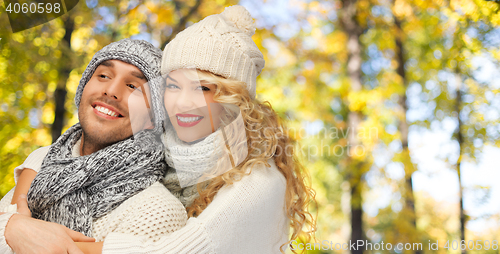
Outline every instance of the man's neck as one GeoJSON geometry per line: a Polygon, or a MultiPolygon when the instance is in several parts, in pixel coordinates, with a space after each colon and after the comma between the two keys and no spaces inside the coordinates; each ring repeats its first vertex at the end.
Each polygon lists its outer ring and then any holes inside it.
{"type": "Polygon", "coordinates": [[[88,140],[86,141],[83,133],[82,133],[80,149],[80,155],[83,156],[91,154],[100,150],[107,146],[105,145],[96,144],[93,142],[88,140]]]}

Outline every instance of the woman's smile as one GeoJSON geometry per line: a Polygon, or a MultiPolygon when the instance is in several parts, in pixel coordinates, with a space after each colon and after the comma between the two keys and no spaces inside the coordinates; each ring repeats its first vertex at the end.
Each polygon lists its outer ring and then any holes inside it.
{"type": "Polygon", "coordinates": [[[194,126],[200,122],[204,117],[203,116],[188,114],[176,114],[176,116],[177,122],[180,127],[190,127],[194,126]]]}

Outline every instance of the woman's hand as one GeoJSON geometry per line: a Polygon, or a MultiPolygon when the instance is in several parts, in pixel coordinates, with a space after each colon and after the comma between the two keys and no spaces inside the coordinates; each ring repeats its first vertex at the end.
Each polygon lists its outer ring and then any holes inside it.
{"type": "Polygon", "coordinates": [[[31,212],[28,206],[27,201],[27,197],[25,194],[21,194],[18,198],[16,203],[17,205],[17,210],[18,214],[24,215],[30,217],[31,217],[31,212]]]}
{"type": "Polygon", "coordinates": [[[102,252],[103,242],[75,242],[75,243],[80,250],[85,254],[101,254],[102,252]]]}
{"type": "Polygon", "coordinates": [[[17,253],[33,253],[68,254],[82,254],[82,252],[73,241],[88,242],[92,242],[96,240],[94,239],[55,223],[47,222],[31,218],[25,194],[19,197],[17,204],[19,213],[12,216],[7,224],[4,235],[8,245],[17,253]]]}

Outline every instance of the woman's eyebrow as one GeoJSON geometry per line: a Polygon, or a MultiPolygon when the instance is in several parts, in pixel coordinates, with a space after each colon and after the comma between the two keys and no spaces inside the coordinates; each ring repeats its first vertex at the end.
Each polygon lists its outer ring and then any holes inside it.
{"type": "Polygon", "coordinates": [[[167,78],[172,80],[173,81],[178,83],[178,81],[177,81],[170,76],[168,75],[167,74],[167,78]]]}

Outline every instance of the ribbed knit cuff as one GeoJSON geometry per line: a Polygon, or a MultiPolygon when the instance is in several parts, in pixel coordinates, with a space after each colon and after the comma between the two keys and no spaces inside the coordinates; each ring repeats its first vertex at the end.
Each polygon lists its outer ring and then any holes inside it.
{"type": "Polygon", "coordinates": [[[14,213],[6,213],[1,215],[0,216],[0,253],[7,254],[14,254],[13,250],[10,247],[7,243],[4,235],[7,223],[14,213]]]}
{"type": "Polygon", "coordinates": [[[7,206],[4,209],[0,210],[0,212],[9,213],[13,213],[14,215],[17,211],[17,204],[11,204],[7,206]]]}
{"type": "Polygon", "coordinates": [[[140,254],[144,253],[153,254],[188,254],[192,253],[203,254],[215,254],[211,241],[207,233],[199,222],[195,218],[191,218],[185,227],[169,235],[166,235],[157,241],[156,242],[146,241],[147,238],[118,233],[112,233],[108,234],[104,242],[102,254],[127,253],[140,254]]]}

